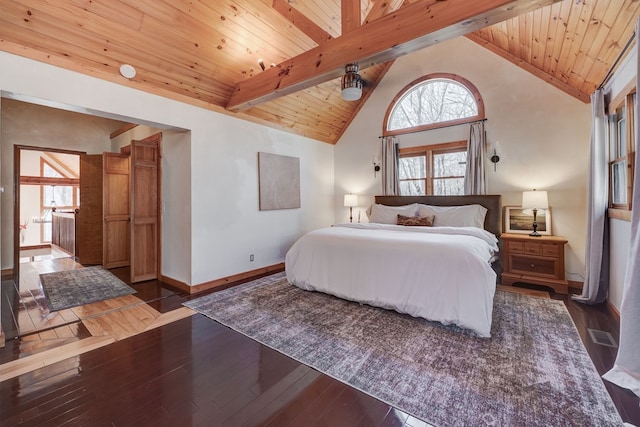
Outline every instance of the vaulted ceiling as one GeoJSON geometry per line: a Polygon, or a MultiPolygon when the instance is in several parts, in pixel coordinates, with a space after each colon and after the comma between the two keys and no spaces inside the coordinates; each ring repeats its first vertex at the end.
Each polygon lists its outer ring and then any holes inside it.
{"type": "Polygon", "coordinates": [[[584,102],[602,81],[631,36],[640,10],[639,0],[246,0],[1,0],[0,5],[0,50],[6,51],[164,96],[246,119],[333,144],[337,141],[397,57],[457,36],[464,36],[514,63],[584,102]],[[366,81],[363,97],[358,101],[343,101],[340,91],[340,79],[346,64],[355,61],[360,64],[360,73],[366,81]],[[118,71],[122,64],[132,64],[138,73],[131,79],[123,78],[118,71]]]}

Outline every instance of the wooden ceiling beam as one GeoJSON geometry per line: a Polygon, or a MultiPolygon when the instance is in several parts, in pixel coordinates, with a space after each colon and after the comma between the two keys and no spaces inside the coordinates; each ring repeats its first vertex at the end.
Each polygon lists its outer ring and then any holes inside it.
{"type": "Polygon", "coordinates": [[[382,17],[391,11],[392,5],[391,0],[376,0],[373,5],[366,17],[364,21],[365,25],[370,22],[382,17]]]}
{"type": "Polygon", "coordinates": [[[476,0],[472,2],[465,0],[419,0],[394,12],[325,43],[237,84],[225,108],[231,111],[239,111],[322,83],[341,76],[345,64],[356,61],[360,63],[361,68],[384,62],[458,36],[464,35],[487,26],[553,3],[560,0],[476,0]]]}
{"type": "Polygon", "coordinates": [[[360,0],[341,0],[341,13],[342,31],[342,35],[349,33],[361,27],[361,4],[360,0]]]}
{"type": "Polygon", "coordinates": [[[480,36],[474,33],[466,34],[466,37],[483,47],[518,66],[566,93],[586,103],[590,103],[590,95],[585,93],[552,75],[545,72],[513,54],[499,47],[480,36]]]}
{"type": "Polygon", "coordinates": [[[272,7],[286,19],[290,22],[297,28],[319,45],[322,44],[333,37],[314,22],[298,11],[285,0],[273,0],[272,7]]]}

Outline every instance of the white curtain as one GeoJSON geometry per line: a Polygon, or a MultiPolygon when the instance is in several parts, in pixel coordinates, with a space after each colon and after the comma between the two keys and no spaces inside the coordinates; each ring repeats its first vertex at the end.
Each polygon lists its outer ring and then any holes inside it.
{"type": "Polygon", "coordinates": [[[487,190],[486,185],[485,168],[486,135],[483,121],[471,124],[467,148],[467,156],[466,171],[464,183],[464,190],[465,194],[470,195],[475,194],[479,195],[486,194],[487,190]]]}
{"type": "Polygon", "coordinates": [[[581,296],[572,297],[578,301],[591,304],[603,302],[607,297],[609,277],[609,243],[607,215],[609,182],[607,141],[606,140],[607,124],[605,112],[604,91],[599,88],[591,97],[593,121],[592,125],[589,167],[588,174],[589,178],[587,198],[587,219],[586,240],[587,244],[585,256],[586,264],[586,275],[581,296]]]}
{"type": "Polygon", "coordinates": [[[382,195],[400,195],[398,177],[398,153],[399,149],[397,141],[395,137],[384,137],[382,140],[382,195]]]}
{"type": "MultiPolygon", "coordinates": [[[[640,167],[640,151],[637,146],[640,139],[640,109],[636,95],[635,114],[635,163],[636,167],[634,177],[632,203],[631,236],[630,251],[627,263],[623,298],[620,313],[621,318],[620,325],[620,339],[617,357],[613,368],[602,377],[619,386],[633,391],[636,395],[640,396],[640,341],[638,331],[640,327],[640,167]]],[[[640,54],[638,60],[636,71],[636,87],[640,87],[640,54]]],[[[640,31],[640,18],[637,19],[635,33],[637,47],[640,31]]]]}

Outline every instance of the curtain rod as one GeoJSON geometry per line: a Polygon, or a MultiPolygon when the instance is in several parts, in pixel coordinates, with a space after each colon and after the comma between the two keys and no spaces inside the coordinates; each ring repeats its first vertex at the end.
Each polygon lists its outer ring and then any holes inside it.
{"type": "MultiPolygon", "coordinates": [[[[486,117],[485,119],[477,120],[469,122],[453,124],[448,125],[435,128],[434,128],[419,130],[412,131],[401,134],[401,135],[424,132],[433,130],[446,128],[450,127],[477,123],[489,121],[486,117]]],[[[377,137],[380,139],[386,137],[384,136],[385,135],[377,137]]],[[[387,135],[390,136],[400,136],[398,135],[387,135]]]]}
{"type": "Polygon", "coordinates": [[[634,31],[624,47],[605,76],[603,80],[597,88],[598,89],[603,89],[605,84],[609,81],[612,76],[614,71],[618,64],[624,56],[634,40],[636,35],[635,31],[634,31]]]}

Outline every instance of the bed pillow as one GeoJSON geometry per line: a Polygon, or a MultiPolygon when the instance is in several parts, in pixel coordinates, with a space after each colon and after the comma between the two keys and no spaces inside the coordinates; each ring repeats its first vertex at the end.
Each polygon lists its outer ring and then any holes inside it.
{"type": "Polygon", "coordinates": [[[427,226],[429,227],[433,225],[434,220],[435,216],[406,216],[399,214],[397,216],[397,224],[405,226],[427,226]]]}
{"type": "Polygon", "coordinates": [[[409,217],[416,216],[418,205],[414,203],[409,205],[399,206],[389,206],[378,204],[373,204],[371,207],[371,213],[369,217],[369,223],[393,224],[397,224],[397,215],[401,215],[409,217]]]}
{"type": "Polygon", "coordinates": [[[434,226],[445,226],[462,227],[469,226],[483,228],[487,209],[479,204],[456,206],[437,206],[420,204],[418,208],[418,216],[430,216],[435,215],[434,226]]]}

